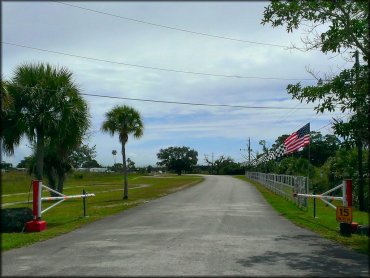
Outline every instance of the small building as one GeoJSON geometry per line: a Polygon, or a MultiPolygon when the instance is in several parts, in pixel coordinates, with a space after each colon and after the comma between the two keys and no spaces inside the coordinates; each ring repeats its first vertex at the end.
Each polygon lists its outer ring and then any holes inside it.
{"type": "Polygon", "coordinates": [[[92,172],[107,172],[108,168],[90,168],[89,171],[92,172]]]}

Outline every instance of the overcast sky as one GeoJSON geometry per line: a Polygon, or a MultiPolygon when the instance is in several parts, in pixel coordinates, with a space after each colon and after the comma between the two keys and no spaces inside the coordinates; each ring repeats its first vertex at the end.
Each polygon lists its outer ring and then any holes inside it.
{"type": "MultiPolygon", "coordinates": [[[[163,71],[66,56],[2,43],[2,76],[6,79],[11,78],[15,67],[25,62],[47,62],[53,65],[67,67],[73,72],[75,81],[80,87],[82,93],[121,97],[183,102],[253,106],[271,106],[300,108],[315,107],[292,99],[286,92],[287,84],[301,81],[304,86],[317,83],[305,69],[309,67],[320,73],[335,72],[352,65],[339,56],[325,55],[318,51],[304,52],[266,45],[249,43],[193,34],[84,10],[54,2],[10,2],[2,1],[2,41],[26,46],[116,62],[185,71],[248,77],[274,77],[293,80],[258,79],[254,78],[232,78],[163,71]]],[[[333,114],[317,114],[312,110],[288,110],[252,109],[179,105],[92,97],[84,96],[89,106],[92,122],[87,143],[91,146],[96,145],[98,163],[106,166],[113,164],[112,150],[120,151],[121,147],[117,136],[102,133],[100,129],[106,112],[118,104],[132,106],[142,114],[145,127],[143,137],[138,140],[130,137],[127,146],[127,156],[139,166],[155,165],[158,151],[169,146],[188,146],[198,151],[198,164],[204,164],[204,156],[213,153],[215,159],[221,155],[230,156],[238,162],[244,162],[246,143],[250,136],[252,151],[260,151],[259,140],[266,140],[269,147],[281,134],[290,134],[310,121],[312,130],[319,130],[324,134],[332,132],[329,125],[333,114]]],[[[269,25],[261,25],[264,7],[269,3],[264,1],[244,2],[67,2],[70,4],[119,16],[197,32],[249,41],[281,45],[301,44],[300,38],[304,36],[304,29],[288,34],[284,28],[273,28],[269,25]]],[[[3,160],[15,164],[31,153],[28,140],[24,140],[12,157],[3,156],[3,160]]]]}

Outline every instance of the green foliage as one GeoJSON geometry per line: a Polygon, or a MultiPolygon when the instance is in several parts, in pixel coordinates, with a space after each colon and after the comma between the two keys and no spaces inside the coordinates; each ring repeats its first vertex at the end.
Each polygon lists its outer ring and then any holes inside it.
{"type": "MultiPolygon", "coordinates": [[[[48,155],[60,158],[54,160],[63,163],[65,158],[70,150],[79,145],[85,132],[89,125],[88,112],[87,105],[82,97],[80,96],[78,86],[74,84],[72,74],[67,68],[61,67],[54,67],[49,64],[29,64],[25,63],[17,67],[11,80],[6,86],[12,99],[12,103],[5,112],[4,118],[2,122],[6,131],[2,135],[5,153],[13,154],[15,146],[19,145],[21,137],[25,135],[35,147],[36,175],[38,179],[42,179],[43,173],[44,156],[45,148],[48,148],[48,155]]],[[[58,165],[54,165],[55,171],[59,172],[58,165]]]]}
{"type": "Polygon", "coordinates": [[[310,161],[313,166],[319,167],[323,165],[329,157],[334,156],[336,152],[339,148],[341,144],[340,140],[334,135],[328,134],[324,136],[319,132],[311,131],[310,134],[310,147],[306,146],[302,151],[294,153],[293,154],[294,157],[299,157],[306,158],[308,157],[308,153],[310,150],[310,161]]]}
{"type": "Polygon", "coordinates": [[[74,173],[73,176],[74,179],[83,179],[84,177],[83,173],[82,173],[76,172],[78,173],[74,173]]]}
{"type": "Polygon", "coordinates": [[[156,163],[158,165],[167,167],[168,170],[173,170],[179,175],[181,175],[183,171],[191,171],[198,161],[198,152],[188,147],[182,146],[184,147],[171,147],[164,149],[160,149],[159,153],[157,153],[157,158],[162,161],[156,163]]]}
{"type": "Polygon", "coordinates": [[[119,136],[119,141],[124,144],[128,141],[128,135],[131,134],[136,138],[142,137],[143,133],[144,126],[139,112],[133,108],[125,105],[123,106],[116,106],[110,111],[106,113],[106,119],[103,123],[102,128],[103,131],[108,133],[113,136],[116,132],[119,136]]]}
{"type": "Polygon", "coordinates": [[[33,218],[32,210],[29,208],[9,208],[7,209],[1,209],[1,230],[0,228],[1,233],[18,232],[23,232],[25,227],[25,223],[32,220],[33,218]]]}
{"type": "Polygon", "coordinates": [[[367,48],[369,30],[368,29],[368,5],[367,1],[327,1],[323,0],[311,1],[300,0],[284,1],[273,0],[269,6],[265,8],[262,21],[262,24],[270,24],[274,27],[285,26],[288,33],[304,25],[310,32],[304,41],[306,44],[306,50],[313,49],[320,49],[323,53],[334,52],[342,52],[349,49],[360,49],[365,59],[369,60],[367,48]],[[326,27],[324,32],[320,29],[323,25],[326,27]]]}
{"type": "Polygon", "coordinates": [[[18,163],[17,168],[24,168],[28,169],[34,164],[33,159],[34,161],[34,157],[32,156],[26,156],[28,157],[24,157],[24,159],[23,159],[18,163]]]}
{"type": "Polygon", "coordinates": [[[87,161],[83,163],[82,168],[99,168],[102,166],[94,159],[87,161]]]}
{"type": "Polygon", "coordinates": [[[305,50],[320,49],[323,53],[334,52],[346,52],[350,54],[355,53],[355,65],[350,69],[344,69],[337,76],[326,76],[324,84],[313,86],[302,87],[300,83],[288,85],[287,90],[292,97],[301,101],[318,103],[315,109],[318,113],[339,110],[351,113],[348,121],[344,122],[341,118],[335,119],[333,127],[336,134],[343,137],[347,146],[356,145],[358,150],[358,178],[359,188],[360,210],[364,210],[364,176],[362,166],[362,157],[363,145],[369,150],[370,134],[369,128],[370,124],[369,66],[370,62],[369,51],[369,27],[368,23],[369,13],[368,1],[314,1],[294,0],[292,1],[274,1],[265,9],[262,24],[270,23],[274,27],[286,25],[287,31],[291,32],[303,25],[308,28],[308,37],[303,40],[305,44],[305,50]],[[360,65],[360,57],[368,64],[360,65]],[[319,28],[325,26],[324,30],[319,28]]]}
{"type": "Polygon", "coordinates": [[[135,166],[135,162],[133,161],[129,158],[127,158],[127,167],[129,171],[134,171],[136,170],[135,166]]]}
{"type": "Polygon", "coordinates": [[[95,144],[92,148],[86,144],[81,144],[80,146],[73,150],[73,151],[70,155],[70,161],[73,167],[75,168],[79,168],[86,167],[82,165],[92,162],[91,161],[95,159],[96,155],[96,146],[95,144]]]}
{"type": "Polygon", "coordinates": [[[210,161],[206,155],[205,160],[208,165],[208,169],[209,173],[212,173],[224,175],[233,175],[242,174],[244,173],[244,169],[240,164],[235,162],[231,157],[226,157],[222,155],[221,156],[214,161],[214,162],[210,161]]]}
{"type": "Polygon", "coordinates": [[[2,161],[0,167],[0,169],[9,170],[7,169],[12,169],[13,167],[12,163],[8,163],[4,161],[2,161]]]}

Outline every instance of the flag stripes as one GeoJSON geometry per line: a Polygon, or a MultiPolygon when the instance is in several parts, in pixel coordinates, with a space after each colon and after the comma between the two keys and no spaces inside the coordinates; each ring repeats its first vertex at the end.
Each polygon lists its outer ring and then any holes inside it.
{"type": "Polygon", "coordinates": [[[310,143],[310,123],[308,123],[296,132],[292,134],[284,141],[284,145],[286,149],[285,154],[289,154],[296,151],[310,143]]]}

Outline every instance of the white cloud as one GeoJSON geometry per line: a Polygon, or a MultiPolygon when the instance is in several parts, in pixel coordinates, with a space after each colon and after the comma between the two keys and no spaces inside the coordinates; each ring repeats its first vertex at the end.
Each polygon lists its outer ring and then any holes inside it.
{"type": "MultiPolygon", "coordinates": [[[[323,73],[344,64],[341,56],[330,59],[318,51],[304,52],[214,38],[147,25],[89,12],[52,2],[3,2],[3,41],[11,42],[73,54],[119,62],[188,71],[230,75],[291,78],[312,78],[305,70],[306,65],[323,73]]],[[[312,110],[253,110],[167,104],[114,99],[85,96],[90,108],[92,119],[92,133],[89,143],[97,147],[98,161],[104,164],[113,163],[112,149],[120,150],[119,139],[99,131],[106,112],[115,105],[122,104],[133,106],[143,114],[145,128],[144,137],[139,140],[130,139],[127,149],[138,165],[155,164],[157,151],[163,146],[180,145],[190,145],[202,153],[210,152],[241,157],[238,151],[248,135],[256,142],[262,138],[273,142],[279,135],[294,131],[306,122],[311,121],[312,127],[319,128],[329,122],[330,115],[316,115],[312,110]]],[[[315,105],[300,104],[286,93],[286,86],[291,82],[284,80],[272,80],[217,77],[153,70],[82,59],[17,47],[2,44],[2,66],[4,77],[10,78],[15,67],[24,62],[45,62],[68,67],[74,74],[75,80],[81,87],[83,93],[123,97],[185,102],[255,106],[311,107],[315,105]]],[[[205,33],[247,40],[286,45],[300,43],[301,29],[289,34],[283,29],[260,25],[263,9],[269,2],[246,2],[107,2],[68,2],[73,4],[123,16],[205,33]]],[[[13,160],[20,160],[27,152],[28,148],[22,143],[13,160]]],[[[315,81],[301,81],[304,85],[315,84],[315,81]]]]}

